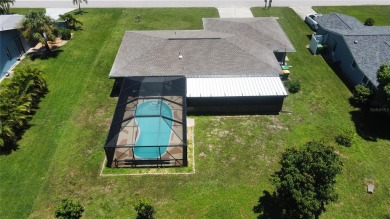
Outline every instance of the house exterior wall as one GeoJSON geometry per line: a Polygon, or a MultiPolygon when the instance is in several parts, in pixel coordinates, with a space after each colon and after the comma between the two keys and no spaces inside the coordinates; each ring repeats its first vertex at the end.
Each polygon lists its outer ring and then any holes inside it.
{"type": "Polygon", "coordinates": [[[342,70],[343,75],[348,81],[351,85],[355,86],[359,84],[363,84],[363,80],[365,76],[355,63],[355,68],[353,65],[354,59],[344,39],[341,35],[326,31],[320,25],[317,34],[320,35],[327,35],[326,43],[327,47],[327,52],[332,58],[334,63],[338,65],[342,70]]]}
{"type": "Polygon", "coordinates": [[[196,98],[187,97],[187,110],[188,114],[204,114],[208,115],[219,114],[217,115],[224,114],[279,114],[283,106],[284,96],[259,96],[255,97],[194,97],[196,98]]]}
{"type": "Polygon", "coordinates": [[[25,39],[21,35],[19,31],[15,29],[14,30],[0,31],[0,37],[1,41],[0,46],[0,77],[4,75],[8,71],[21,55],[23,55],[29,48],[30,50],[30,46],[25,39]]]}
{"type": "MultiPolygon", "coordinates": [[[[283,104],[285,96],[282,95],[278,96],[253,96],[247,97],[243,96],[235,97],[186,97],[187,106],[187,110],[188,114],[241,114],[245,113],[252,114],[279,114],[282,109],[283,104]]],[[[112,97],[118,97],[124,80],[123,76],[120,78],[115,78],[115,82],[111,94],[112,97]]]]}

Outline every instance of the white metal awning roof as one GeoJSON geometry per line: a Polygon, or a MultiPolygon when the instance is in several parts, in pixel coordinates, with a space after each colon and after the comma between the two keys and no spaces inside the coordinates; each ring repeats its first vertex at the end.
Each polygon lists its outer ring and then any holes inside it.
{"type": "Polygon", "coordinates": [[[187,97],[223,97],[246,96],[287,96],[287,92],[280,78],[278,77],[227,77],[225,78],[187,78],[187,97]]]}

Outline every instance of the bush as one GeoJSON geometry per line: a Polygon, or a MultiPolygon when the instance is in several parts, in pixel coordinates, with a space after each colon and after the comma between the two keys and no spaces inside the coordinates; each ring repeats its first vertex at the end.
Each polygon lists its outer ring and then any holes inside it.
{"type": "Polygon", "coordinates": [[[351,147],[354,140],[355,134],[352,130],[343,130],[342,133],[336,136],[335,135],[335,140],[337,144],[348,147],[351,147]]]}
{"type": "Polygon", "coordinates": [[[373,26],[375,22],[374,19],[370,18],[367,18],[364,23],[365,26],[373,26]]]}
{"type": "Polygon", "coordinates": [[[84,212],[84,208],[82,206],[79,202],[75,202],[69,199],[64,199],[61,201],[61,205],[59,206],[58,207],[55,212],[55,216],[56,218],[69,219],[77,219],[82,217],[82,213],[84,212]]]}
{"type": "Polygon", "coordinates": [[[60,35],[61,35],[61,39],[64,40],[70,40],[71,38],[71,30],[63,28],[62,27],[59,31],[60,35]]]}
{"type": "Polygon", "coordinates": [[[149,202],[144,200],[140,200],[135,206],[134,204],[134,208],[137,213],[137,219],[152,219],[155,217],[153,216],[155,212],[154,208],[149,202]]]}
{"type": "Polygon", "coordinates": [[[296,93],[300,91],[301,87],[300,81],[296,80],[289,80],[285,82],[285,86],[287,87],[289,92],[292,93],[296,93]]]}
{"type": "Polygon", "coordinates": [[[36,68],[31,68],[28,66],[24,68],[17,68],[10,79],[2,82],[0,89],[0,153],[5,152],[9,152],[15,147],[17,142],[20,138],[26,128],[28,128],[28,122],[31,118],[34,110],[38,108],[38,104],[47,92],[48,91],[45,76],[43,72],[36,68]]]}
{"type": "Polygon", "coordinates": [[[355,85],[355,90],[354,90],[352,99],[356,104],[360,105],[364,105],[368,104],[371,98],[373,93],[371,89],[362,85],[357,85],[356,87],[355,85]]]}
{"type": "Polygon", "coordinates": [[[377,72],[377,79],[379,83],[377,95],[378,96],[379,104],[382,107],[386,107],[386,108],[390,107],[390,64],[382,64],[377,72]]]}
{"type": "Polygon", "coordinates": [[[58,28],[54,28],[52,32],[54,36],[59,37],[60,37],[60,30],[58,28]]]}

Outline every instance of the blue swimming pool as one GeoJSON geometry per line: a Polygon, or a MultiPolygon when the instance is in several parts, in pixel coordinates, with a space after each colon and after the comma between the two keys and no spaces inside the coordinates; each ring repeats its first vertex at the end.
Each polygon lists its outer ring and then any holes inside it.
{"type": "Polygon", "coordinates": [[[135,116],[135,120],[138,126],[139,130],[135,145],[134,152],[135,156],[146,159],[150,159],[157,158],[165,153],[170,140],[172,123],[172,120],[162,118],[162,116],[172,119],[172,110],[170,106],[160,100],[149,100],[144,102],[137,105],[135,116]],[[149,146],[147,147],[141,147],[143,146],[149,146]],[[160,147],[154,147],[156,146],[162,146],[160,147]]]}

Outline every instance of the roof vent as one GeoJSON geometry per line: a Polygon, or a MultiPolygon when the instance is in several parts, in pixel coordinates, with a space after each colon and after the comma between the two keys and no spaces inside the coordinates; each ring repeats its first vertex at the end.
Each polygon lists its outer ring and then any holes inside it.
{"type": "Polygon", "coordinates": [[[179,56],[178,57],[179,59],[183,59],[183,57],[179,51],[179,56]]]}
{"type": "Polygon", "coordinates": [[[356,40],[355,39],[354,44],[358,44],[358,41],[356,40]]]}

